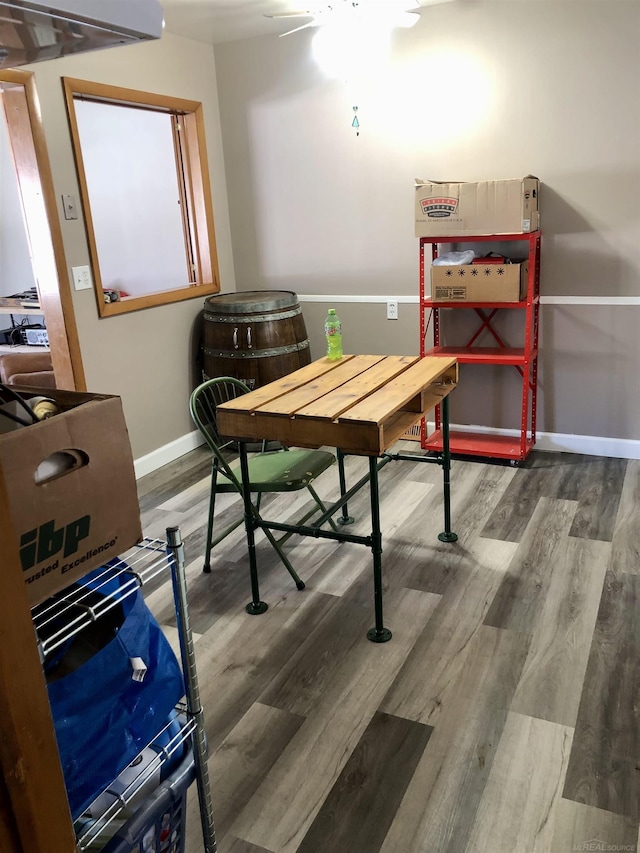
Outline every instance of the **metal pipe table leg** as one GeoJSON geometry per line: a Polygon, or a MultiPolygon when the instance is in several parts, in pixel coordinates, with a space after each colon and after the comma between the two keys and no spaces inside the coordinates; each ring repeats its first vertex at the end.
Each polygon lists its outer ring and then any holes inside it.
{"type": "Polygon", "coordinates": [[[193,743],[196,778],[205,853],[217,853],[207,758],[207,751],[203,712],[200,699],[194,647],[187,602],[186,580],[184,562],[184,549],[179,528],[171,527],[166,530],[168,550],[171,556],[171,571],[177,622],[186,695],[187,711],[197,724],[193,736],[193,743]]]}
{"type": "MultiPolygon", "coordinates": [[[[337,447],[336,452],[338,465],[340,490],[341,498],[346,494],[346,480],[344,462],[345,454],[337,447]]],[[[354,523],[354,518],[349,515],[348,511],[347,502],[342,507],[342,515],[337,519],[337,523],[341,525],[348,525],[354,523]]]]}
{"type": "Polygon", "coordinates": [[[372,546],[371,546],[373,562],[375,622],[375,627],[367,631],[367,638],[373,642],[380,643],[386,642],[392,638],[392,632],[384,627],[383,612],[382,565],[382,540],[380,518],[378,479],[378,461],[376,457],[369,457],[371,514],[372,526],[372,546]]]}
{"type": "Polygon", "coordinates": [[[242,481],[242,492],[244,508],[244,516],[248,550],[252,596],[252,600],[245,608],[250,615],[258,615],[264,613],[268,608],[268,604],[260,600],[255,541],[255,530],[257,523],[251,500],[248,460],[245,442],[239,442],[239,451],[242,481]]]}
{"type": "Polygon", "coordinates": [[[443,447],[443,459],[442,463],[443,471],[444,531],[438,535],[438,539],[443,542],[455,542],[458,538],[456,533],[452,532],[451,527],[450,492],[450,476],[451,462],[450,445],[449,422],[449,397],[445,396],[442,401],[442,425],[443,447]]]}

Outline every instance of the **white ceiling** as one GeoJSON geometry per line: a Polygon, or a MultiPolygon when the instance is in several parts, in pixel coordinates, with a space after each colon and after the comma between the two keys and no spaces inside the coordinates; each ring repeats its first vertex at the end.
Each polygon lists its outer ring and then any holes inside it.
{"type": "MultiPolygon", "coordinates": [[[[187,37],[213,44],[273,33],[278,34],[286,30],[290,20],[276,22],[263,16],[291,10],[292,6],[287,0],[160,0],[164,13],[166,30],[187,37]]],[[[307,4],[302,0],[302,7],[307,4]]]]}
{"type": "MultiPolygon", "coordinates": [[[[167,31],[208,43],[215,44],[269,34],[277,35],[285,32],[300,24],[304,23],[307,19],[293,20],[289,18],[275,20],[264,16],[270,14],[275,14],[316,7],[323,4],[315,0],[161,0],[167,31]]],[[[445,2],[450,0],[419,0],[419,6],[425,6],[445,2]]],[[[344,2],[344,0],[333,0],[333,2],[344,2]]],[[[358,0],[365,3],[370,0],[358,0]]],[[[332,0],[327,0],[327,6],[332,0]]]]}

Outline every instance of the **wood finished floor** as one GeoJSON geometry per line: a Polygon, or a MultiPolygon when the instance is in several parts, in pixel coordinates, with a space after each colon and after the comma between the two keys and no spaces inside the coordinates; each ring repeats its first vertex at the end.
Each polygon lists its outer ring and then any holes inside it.
{"type": "MultiPolygon", "coordinates": [[[[243,527],[215,547],[210,575],[201,573],[209,489],[209,455],[201,448],[139,481],[144,533],[163,536],[166,526],[179,524],[186,546],[189,601],[208,738],[218,850],[222,853],[566,853],[584,850],[637,851],[640,814],[640,524],[640,462],[534,451],[521,468],[471,461],[454,461],[452,471],[452,520],[459,542],[445,545],[436,538],[442,527],[441,470],[435,465],[394,462],[380,473],[385,622],[394,633],[391,642],[377,646],[365,638],[374,621],[370,553],[364,546],[294,537],[285,548],[308,588],[299,592],[263,537],[258,542],[261,596],[270,606],[263,616],[248,616],[243,609],[250,597],[243,527]]],[[[169,583],[153,588],[146,599],[169,635],[176,638],[169,583]]],[[[264,517],[293,520],[306,506],[305,495],[266,499],[264,517]]],[[[195,786],[188,795],[187,853],[202,851],[195,786]]],[[[365,488],[348,506],[357,520],[349,532],[370,533],[368,492],[365,488]]],[[[335,495],[338,471],[333,468],[316,481],[321,497],[335,495]]],[[[219,497],[219,524],[240,511],[237,499],[219,497]]],[[[347,474],[350,483],[367,470],[366,460],[348,457],[347,474]]]]}

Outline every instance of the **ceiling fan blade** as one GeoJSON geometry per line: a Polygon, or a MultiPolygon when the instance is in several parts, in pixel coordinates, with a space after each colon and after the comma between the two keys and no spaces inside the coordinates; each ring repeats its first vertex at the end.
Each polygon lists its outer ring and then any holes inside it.
{"type": "MultiPolygon", "coordinates": [[[[340,12],[354,8],[365,12],[372,7],[383,7],[402,6],[404,10],[419,10],[419,0],[334,0],[333,4],[329,0],[325,3],[319,3],[315,9],[302,9],[285,12],[265,13],[264,17],[275,19],[281,18],[312,17],[329,14],[333,12],[340,12]]],[[[447,2],[447,0],[435,0],[435,2],[447,2]]],[[[431,0],[422,0],[427,3],[431,0]]]]}
{"type": "Polygon", "coordinates": [[[279,34],[279,37],[283,37],[305,29],[311,27],[313,27],[317,25],[315,21],[310,21],[300,26],[288,31],[284,33],[279,34]]]}
{"type": "MultiPolygon", "coordinates": [[[[456,1],[454,0],[334,0],[330,0],[314,9],[294,10],[289,12],[269,13],[263,16],[273,19],[283,19],[310,18],[311,20],[300,26],[281,34],[280,37],[294,33],[307,28],[317,26],[334,20],[334,16],[341,21],[344,14],[354,14],[369,17],[371,13],[382,17],[386,14],[393,15],[397,11],[407,15],[419,17],[421,11],[429,6],[456,1]]],[[[404,26],[412,26],[410,22],[404,26]]]]}
{"type": "Polygon", "coordinates": [[[264,14],[264,17],[275,19],[286,18],[309,17],[314,17],[317,13],[309,11],[296,11],[298,12],[280,13],[264,14]]]}

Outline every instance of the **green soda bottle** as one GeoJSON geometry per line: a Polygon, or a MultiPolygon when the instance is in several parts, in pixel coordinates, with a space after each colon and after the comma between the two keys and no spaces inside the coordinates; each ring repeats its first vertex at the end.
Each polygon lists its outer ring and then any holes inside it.
{"type": "Polygon", "coordinates": [[[331,360],[337,360],[343,357],[342,340],[342,335],[341,322],[336,314],[335,309],[330,308],[325,323],[325,333],[327,344],[327,358],[331,360]]]}

